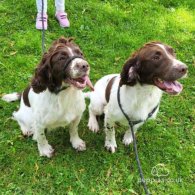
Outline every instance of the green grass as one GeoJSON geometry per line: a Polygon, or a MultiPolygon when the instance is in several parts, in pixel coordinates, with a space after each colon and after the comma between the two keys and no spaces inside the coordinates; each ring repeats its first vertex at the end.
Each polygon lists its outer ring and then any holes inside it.
{"type": "MultiPolygon", "coordinates": [[[[75,37],[91,66],[91,77],[93,82],[97,81],[102,75],[119,72],[124,62],[132,52],[140,47],[145,43],[152,40],[159,40],[173,46],[177,53],[178,58],[189,66],[189,74],[187,78],[181,81],[184,85],[184,89],[181,95],[176,97],[164,95],[161,104],[157,120],[148,122],[142,127],[137,135],[139,154],[145,176],[148,182],[148,186],[152,194],[195,194],[195,87],[195,5],[193,0],[163,0],[148,0],[144,1],[138,0],[98,0],[74,1],[66,0],[66,7],[72,26],[68,29],[61,29],[54,18],[54,8],[53,1],[49,1],[49,28],[46,34],[46,47],[48,48],[52,41],[63,35],[75,37]],[[150,173],[155,166],[161,166],[162,171],[169,172],[168,176],[159,178],[150,173]]],[[[0,100],[0,194],[98,194],[144,194],[143,189],[139,182],[139,176],[132,145],[126,148],[121,142],[125,127],[118,127],[117,135],[118,151],[114,154],[109,154],[104,148],[104,131],[96,135],[89,131],[87,127],[88,114],[87,109],[79,126],[81,137],[87,142],[87,151],[78,154],[71,148],[67,128],[61,128],[47,134],[49,141],[54,147],[57,154],[51,159],[39,157],[36,144],[31,138],[22,138],[18,124],[10,118],[13,111],[17,109],[18,103],[8,104],[0,100]]],[[[35,29],[35,19],[36,13],[35,0],[22,1],[12,0],[0,0],[0,49],[0,94],[16,91],[22,91],[29,81],[34,69],[41,58],[41,33],[35,29]]]]}

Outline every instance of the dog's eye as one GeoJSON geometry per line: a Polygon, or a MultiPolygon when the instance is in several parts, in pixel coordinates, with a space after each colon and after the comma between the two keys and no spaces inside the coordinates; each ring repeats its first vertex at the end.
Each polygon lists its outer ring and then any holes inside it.
{"type": "Polygon", "coordinates": [[[65,56],[61,56],[61,58],[60,56],[58,60],[61,61],[66,59],[66,57],[65,56]]]}
{"type": "Polygon", "coordinates": [[[159,60],[160,60],[161,54],[161,52],[160,51],[156,51],[152,58],[152,60],[156,61],[159,60]]]}
{"type": "Polygon", "coordinates": [[[168,47],[168,45],[166,48],[167,52],[173,56],[176,56],[176,53],[172,47],[168,47]]]}
{"type": "Polygon", "coordinates": [[[169,47],[167,47],[168,52],[171,54],[175,53],[174,52],[173,48],[169,47]]]}
{"type": "Polygon", "coordinates": [[[154,55],[152,59],[156,61],[159,60],[160,60],[160,56],[159,55],[155,55],[155,57],[154,55]]]}
{"type": "Polygon", "coordinates": [[[75,53],[80,55],[83,56],[83,54],[79,49],[75,49],[75,53]]]}
{"type": "Polygon", "coordinates": [[[176,56],[176,52],[173,50],[175,49],[169,48],[169,52],[172,56],[176,56]]]}
{"type": "Polygon", "coordinates": [[[58,60],[60,61],[66,59],[64,57],[60,57],[58,60]]]}

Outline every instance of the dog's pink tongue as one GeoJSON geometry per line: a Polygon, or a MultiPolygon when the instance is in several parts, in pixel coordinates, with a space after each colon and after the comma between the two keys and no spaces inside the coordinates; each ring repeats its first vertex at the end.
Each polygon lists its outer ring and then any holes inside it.
{"type": "Polygon", "coordinates": [[[164,81],[164,84],[168,90],[171,90],[177,93],[180,93],[182,90],[182,85],[178,82],[170,82],[164,81]]]}
{"type": "Polygon", "coordinates": [[[86,76],[85,80],[86,78],[86,83],[88,87],[89,85],[89,87],[93,92],[94,90],[94,88],[92,82],[90,80],[89,76],[86,76]]]}

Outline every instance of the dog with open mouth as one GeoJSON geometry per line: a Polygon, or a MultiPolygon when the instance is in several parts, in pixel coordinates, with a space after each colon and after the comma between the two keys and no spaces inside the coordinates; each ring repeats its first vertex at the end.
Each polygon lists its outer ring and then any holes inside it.
{"type": "Polygon", "coordinates": [[[69,133],[70,135],[70,140],[72,147],[79,151],[82,151],[86,149],[85,142],[78,136],[78,126],[85,108],[85,102],[82,90],[87,86],[93,91],[93,86],[89,78],[89,73],[90,69],[89,64],[85,59],[82,52],[78,46],[74,43],[72,38],[64,38],[62,37],[55,41],[47,52],[43,56],[41,61],[36,70],[29,87],[24,90],[22,94],[15,93],[4,95],[2,99],[9,102],[21,99],[20,103],[20,107],[18,111],[13,113],[13,117],[19,124],[22,131],[23,135],[28,136],[33,135],[33,139],[37,141],[39,153],[42,156],[52,157],[54,150],[47,140],[45,134],[45,129],[55,128],[70,125],[69,133]]]}
{"type": "MultiPolygon", "coordinates": [[[[120,96],[122,107],[125,112],[133,122],[135,131],[149,118],[155,118],[159,109],[161,97],[163,92],[173,95],[179,94],[182,90],[182,85],[177,80],[183,77],[187,74],[187,66],[177,59],[172,47],[169,46],[160,42],[151,42],[146,44],[137,51],[133,53],[131,57],[126,62],[123,67],[121,74],[113,74],[105,76],[98,81],[97,82],[94,87],[94,91],[86,93],[84,96],[90,98],[89,113],[89,121],[88,123],[89,129],[95,132],[99,131],[99,126],[96,117],[99,115],[105,114],[104,123],[106,136],[105,141],[105,147],[114,154],[117,147],[115,136],[115,131],[114,127],[116,122],[128,125],[125,117],[121,111],[117,99],[117,90],[120,85],[120,96]]],[[[128,129],[125,133],[123,140],[124,145],[129,145],[132,141],[131,129],[128,129]]]]}

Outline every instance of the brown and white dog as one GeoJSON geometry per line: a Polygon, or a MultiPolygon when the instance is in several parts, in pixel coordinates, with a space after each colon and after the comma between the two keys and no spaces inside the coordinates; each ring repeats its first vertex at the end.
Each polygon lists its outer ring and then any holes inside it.
{"type": "MultiPolygon", "coordinates": [[[[90,97],[89,114],[89,118],[88,127],[94,132],[100,131],[96,116],[105,114],[104,124],[106,136],[105,141],[105,147],[114,154],[117,147],[115,136],[115,131],[114,126],[116,122],[128,125],[126,119],[120,109],[117,99],[117,90],[119,85],[121,86],[120,91],[120,97],[122,106],[124,110],[128,115],[132,121],[145,121],[154,108],[158,108],[152,113],[152,118],[155,118],[158,111],[161,98],[163,91],[169,94],[175,95],[180,93],[182,90],[182,85],[178,82],[176,80],[186,75],[187,71],[187,66],[176,58],[174,51],[170,46],[159,42],[151,42],[146,44],[132,55],[126,62],[123,67],[121,74],[114,74],[105,76],[95,83],[94,91],[86,93],[86,97],[90,97]]],[[[123,142],[125,145],[129,145],[132,141],[131,132],[129,128],[124,135],[123,142]]],[[[141,122],[134,126],[134,130],[136,130],[145,122],[141,122]]]]}
{"type": "MultiPolygon", "coordinates": [[[[53,43],[48,52],[44,54],[41,61],[36,70],[33,78],[29,87],[25,89],[21,96],[20,107],[18,111],[13,113],[13,117],[19,124],[23,134],[26,135],[33,135],[33,139],[37,140],[40,155],[43,156],[51,157],[54,151],[52,147],[49,145],[45,135],[45,130],[62,126],[70,125],[70,141],[75,149],[79,151],[82,151],[86,149],[85,142],[79,137],[77,128],[85,108],[85,101],[82,89],[88,86],[93,89],[93,87],[89,79],[89,63],[84,59],[83,54],[79,47],[74,43],[70,37],[66,39],[62,37],[53,43]]],[[[2,99],[9,102],[20,99],[20,95],[14,93],[5,95],[2,99]]]]}

